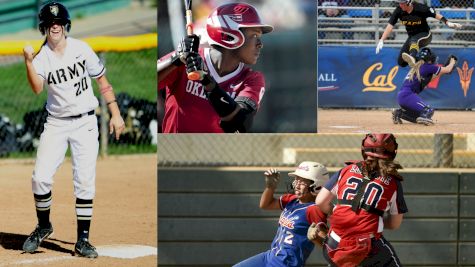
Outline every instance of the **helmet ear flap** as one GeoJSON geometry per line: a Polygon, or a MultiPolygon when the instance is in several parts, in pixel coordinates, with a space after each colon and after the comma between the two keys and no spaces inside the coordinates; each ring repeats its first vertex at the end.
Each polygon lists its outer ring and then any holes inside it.
{"type": "Polygon", "coordinates": [[[274,28],[272,26],[262,23],[257,10],[251,5],[244,3],[231,3],[220,6],[213,11],[209,16],[206,23],[206,31],[209,38],[208,42],[211,45],[215,45],[223,47],[227,49],[236,49],[242,46],[245,41],[245,36],[242,30],[243,28],[256,27],[261,28],[263,34],[271,32],[274,28]]]}

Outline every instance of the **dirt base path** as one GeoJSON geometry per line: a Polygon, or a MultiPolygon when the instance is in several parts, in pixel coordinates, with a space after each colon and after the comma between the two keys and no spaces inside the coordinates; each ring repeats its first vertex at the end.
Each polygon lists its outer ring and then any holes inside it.
{"type": "Polygon", "coordinates": [[[33,198],[31,190],[31,176],[34,166],[34,160],[0,160],[0,202],[2,206],[0,210],[0,266],[39,266],[43,265],[72,267],[89,265],[94,266],[157,266],[156,250],[146,256],[125,259],[116,257],[102,256],[100,250],[113,245],[119,245],[130,251],[134,244],[152,249],[157,247],[157,187],[156,170],[157,162],[156,155],[140,155],[113,157],[98,160],[96,182],[96,197],[94,201],[93,218],[91,228],[90,241],[99,251],[100,257],[93,260],[72,256],[76,239],[76,229],[75,198],[73,192],[71,160],[67,159],[57,171],[52,192],[53,200],[51,214],[54,231],[52,238],[44,241],[38,251],[32,254],[22,253],[22,244],[27,237],[34,228],[37,222],[33,198]]]}
{"type": "Polygon", "coordinates": [[[408,133],[475,133],[475,112],[471,111],[436,111],[433,117],[435,124],[430,126],[421,125],[403,121],[403,124],[393,124],[391,110],[361,110],[357,109],[353,110],[343,109],[318,109],[318,133],[356,133],[377,132],[408,133]]]}

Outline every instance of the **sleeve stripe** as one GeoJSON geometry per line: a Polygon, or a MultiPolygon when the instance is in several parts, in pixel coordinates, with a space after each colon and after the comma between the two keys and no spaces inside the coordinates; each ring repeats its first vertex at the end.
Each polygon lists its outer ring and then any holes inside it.
{"type": "Polygon", "coordinates": [[[91,78],[96,78],[102,76],[105,72],[105,66],[103,66],[103,67],[99,74],[94,75],[90,75],[91,78]]]}

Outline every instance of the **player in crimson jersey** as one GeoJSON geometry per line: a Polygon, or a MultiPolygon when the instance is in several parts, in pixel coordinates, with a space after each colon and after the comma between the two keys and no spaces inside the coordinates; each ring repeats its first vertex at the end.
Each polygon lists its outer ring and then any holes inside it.
{"type": "Polygon", "coordinates": [[[261,196],[260,204],[260,208],[270,210],[282,210],[279,220],[278,228],[270,250],[256,255],[241,262],[233,266],[236,267],[252,267],[273,266],[292,267],[303,266],[314,247],[314,243],[307,238],[307,231],[312,223],[319,224],[326,224],[326,216],[315,204],[315,197],[318,192],[327,181],[329,176],[326,167],[319,163],[315,162],[305,161],[300,164],[295,172],[289,173],[289,176],[294,177],[292,184],[293,194],[284,194],[278,199],[274,198],[274,193],[280,178],[279,172],[275,169],[271,169],[265,172],[266,187],[261,196]]]}
{"type": "Polygon", "coordinates": [[[362,143],[362,153],[364,160],[351,163],[333,175],[317,196],[316,203],[326,214],[333,212],[330,218],[330,228],[327,241],[324,247],[324,255],[328,262],[333,266],[353,267],[358,265],[365,266],[402,266],[392,246],[382,235],[383,229],[398,229],[403,219],[403,214],[408,211],[405,202],[401,182],[403,178],[396,170],[403,169],[401,165],[393,161],[396,155],[398,145],[395,138],[392,134],[367,134],[362,143]],[[337,198],[336,204],[333,208],[332,199],[337,198]],[[384,212],[388,215],[383,217],[384,212]]]}
{"type": "Polygon", "coordinates": [[[263,45],[261,38],[262,34],[271,32],[274,27],[262,23],[257,12],[253,6],[243,3],[234,3],[220,6],[211,13],[207,20],[206,30],[209,37],[210,48],[199,48],[199,37],[195,35],[186,36],[179,44],[175,51],[159,59],[157,63],[158,81],[158,90],[166,89],[165,112],[162,127],[162,133],[212,133],[235,132],[247,132],[251,126],[253,117],[257,111],[265,90],[265,81],[262,73],[254,71],[245,65],[255,65],[263,45]],[[201,80],[189,80],[186,73],[200,71],[205,72],[201,80]]]}

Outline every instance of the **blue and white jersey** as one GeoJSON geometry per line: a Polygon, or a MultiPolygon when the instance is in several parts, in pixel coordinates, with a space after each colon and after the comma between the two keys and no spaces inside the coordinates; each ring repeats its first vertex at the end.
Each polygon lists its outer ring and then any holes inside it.
{"type": "Polygon", "coordinates": [[[322,222],[326,223],[326,215],[316,206],[314,202],[306,203],[300,203],[294,194],[287,194],[280,197],[280,205],[283,210],[279,219],[279,224],[277,233],[271,245],[271,249],[267,255],[267,266],[304,266],[305,262],[313,250],[314,245],[307,237],[307,232],[309,227],[313,222],[317,223],[322,222]]]}

